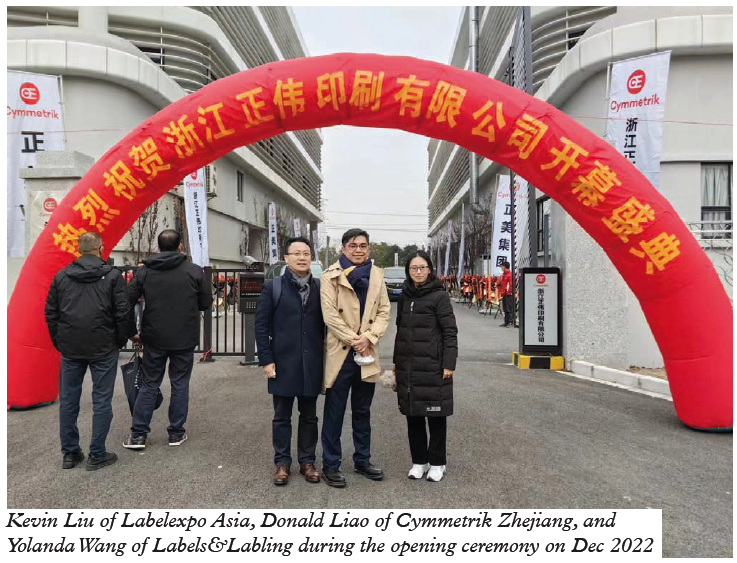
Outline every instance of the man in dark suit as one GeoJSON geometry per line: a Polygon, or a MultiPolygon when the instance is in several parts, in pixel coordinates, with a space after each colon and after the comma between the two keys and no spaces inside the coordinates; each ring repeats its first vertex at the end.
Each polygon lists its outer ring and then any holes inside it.
{"type": "Polygon", "coordinates": [[[292,407],[296,396],[299,410],[298,443],[298,460],[301,473],[309,483],[318,483],[320,478],[315,466],[318,423],[316,412],[316,400],[322,389],[323,367],[324,326],[320,301],[320,285],[311,275],[311,249],[307,238],[298,237],[287,240],[284,259],[288,265],[283,275],[265,283],[257,305],[255,324],[259,363],[263,368],[268,381],[268,392],[273,396],[274,414],[272,426],[275,472],[273,481],[276,486],[288,484],[292,459],[291,455],[292,407]]]}
{"type": "Polygon", "coordinates": [[[188,261],[186,255],[181,253],[180,234],[173,230],[163,230],[158,237],[159,254],[143,262],[144,266],[138,269],[128,287],[129,304],[133,307],[143,295],[146,305],[142,315],[140,334],[132,339],[144,345],[142,366],[143,376],[140,389],[133,411],[131,433],[123,444],[125,448],[141,450],[145,448],[158,391],[163,379],[168,359],[171,390],[169,413],[168,442],[170,446],[179,446],[188,438],[184,426],[187,418],[189,398],[189,385],[194,359],[194,350],[199,343],[200,312],[209,308],[213,300],[210,283],[205,278],[202,268],[188,261]]]}

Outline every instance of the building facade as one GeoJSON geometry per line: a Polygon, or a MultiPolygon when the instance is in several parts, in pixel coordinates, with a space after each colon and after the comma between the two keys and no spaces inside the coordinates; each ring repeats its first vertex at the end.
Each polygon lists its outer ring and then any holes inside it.
{"type": "MultiPolygon", "coordinates": [[[[732,242],[733,110],[732,63],[733,43],[731,7],[532,7],[532,70],[534,95],[558,108],[603,138],[606,126],[609,67],[613,62],[669,50],[671,57],[663,130],[660,190],[694,232],[722,278],[726,291],[732,298],[732,242]]],[[[537,190],[538,260],[542,266],[544,247],[548,249],[548,265],[561,267],[564,283],[564,351],[567,361],[582,360],[617,368],[663,366],[662,358],[636,299],[597,244],[557,204],[537,190]],[[548,215],[550,227],[549,241],[542,241],[543,217],[548,215]]],[[[468,202],[469,184],[468,152],[450,144],[433,140],[428,143],[429,167],[429,236],[440,243],[449,219],[460,224],[460,202],[468,202]]],[[[479,7],[479,72],[503,81],[517,7],[479,7]]],[[[485,160],[479,166],[479,201],[493,209],[498,174],[510,173],[495,163],[485,160]]],[[[450,63],[460,68],[468,67],[468,8],[461,18],[450,63]]],[[[683,323],[694,322],[698,315],[684,303],[683,323]]]]}
{"type": "MultiPolygon", "coordinates": [[[[68,161],[93,163],[135,127],[167,105],[222,77],[271,62],[309,55],[291,9],[281,7],[73,7],[10,6],[7,11],[7,69],[61,76],[65,143],[68,161]]],[[[282,134],[238,149],[211,163],[205,169],[208,209],[210,262],[213,267],[241,268],[247,256],[260,260],[268,258],[267,230],[269,201],[276,204],[283,234],[292,228],[292,219],[300,219],[303,234],[316,230],[321,219],[320,204],[323,179],[321,168],[322,135],[319,129],[282,134]]],[[[159,199],[156,230],[182,227],[181,185],[159,199]]],[[[116,247],[111,256],[117,266],[135,262],[140,243],[133,241],[132,231],[116,247]]]]}

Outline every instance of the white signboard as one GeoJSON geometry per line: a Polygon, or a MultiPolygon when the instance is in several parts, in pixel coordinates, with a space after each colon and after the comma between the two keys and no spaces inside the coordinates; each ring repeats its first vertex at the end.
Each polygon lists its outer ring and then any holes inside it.
{"type": "Polygon", "coordinates": [[[657,190],[659,187],[659,177],[662,148],[662,122],[664,118],[670,55],[670,51],[659,53],[618,62],[612,65],[608,118],[606,130],[606,138],[622,155],[636,166],[657,190]]]}
{"type": "Polygon", "coordinates": [[[523,282],[524,292],[524,346],[559,346],[558,321],[558,275],[549,273],[525,273],[523,282]]]}
{"type": "Polygon", "coordinates": [[[28,229],[27,233],[29,241],[33,241],[37,240],[48,222],[55,209],[68,192],[64,190],[53,190],[51,191],[33,191],[29,194],[28,201],[26,222],[28,229]]]}
{"type": "Polygon", "coordinates": [[[36,166],[36,152],[51,150],[58,151],[64,150],[65,144],[63,133],[64,127],[60,99],[59,77],[11,71],[7,71],[7,248],[9,257],[21,257],[25,255],[25,214],[28,206],[24,188],[24,182],[19,176],[19,169],[36,166]]]}
{"type": "Polygon", "coordinates": [[[298,219],[294,219],[293,224],[294,233],[294,237],[301,237],[301,228],[300,219],[296,218],[298,219]]]}
{"type": "Polygon", "coordinates": [[[269,203],[269,243],[270,247],[269,264],[273,264],[279,261],[279,257],[277,235],[277,226],[276,209],[274,203],[269,203]]]}
{"type": "Polygon", "coordinates": [[[203,267],[209,266],[209,247],[207,223],[207,205],[204,169],[200,169],[184,177],[184,196],[185,210],[189,239],[189,248],[193,263],[203,267]]]}

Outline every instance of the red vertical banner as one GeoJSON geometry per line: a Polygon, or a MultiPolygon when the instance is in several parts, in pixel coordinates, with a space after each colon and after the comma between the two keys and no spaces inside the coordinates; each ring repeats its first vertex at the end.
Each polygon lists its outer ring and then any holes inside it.
{"type": "Polygon", "coordinates": [[[366,127],[394,128],[449,141],[507,166],[556,200],[603,248],[639,300],[664,358],[677,414],[689,426],[708,430],[732,427],[732,306],[708,257],[671,206],[626,159],[611,146],[549,104],[482,75],[414,58],[353,54],[338,54],[272,63],[219,80],[163,109],[138,127],[103,156],[61,202],[26,261],[8,309],[9,321],[8,401],[11,406],[26,406],[56,398],[59,360],[44,325],[43,300],[55,272],[78,256],[76,241],[82,231],[98,230],[107,248],[112,248],[144,209],[185,176],[234,149],[287,131],[344,124],[366,127]],[[685,302],[700,313],[698,321],[684,326],[678,316],[679,306],[685,302]]]}

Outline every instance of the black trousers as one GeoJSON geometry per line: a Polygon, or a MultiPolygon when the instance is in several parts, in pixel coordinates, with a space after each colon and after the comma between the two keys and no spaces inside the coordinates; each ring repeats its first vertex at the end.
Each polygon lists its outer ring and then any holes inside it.
{"type": "Polygon", "coordinates": [[[376,384],[361,380],[361,367],[356,365],[350,352],[332,387],[326,390],[322,430],[323,468],[330,470],[340,470],[342,458],[341,436],[348,397],[350,392],[352,423],[352,434],[355,451],[353,455],[354,466],[367,466],[370,460],[371,433],[370,414],[370,409],[374,394],[376,384]]]}
{"type": "MultiPolygon", "coordinates": [[[[292,462],[291,449],[292,423],[291,425],[293,405],[295,397],[273,395],[274,415],[272,426],[272,435],[274,451],[274,464],[290,466],[292,462]]],[[[312,397],[300,396],[297,399],[299,413],[297,443],[299,464],[314,464],[316,459],[316,448],[318,437],[318,418],[316,414],[316,408],[317,396],[312,397]]]]}
{"type": "Polygon", "coordinates": [[[505,324],[512,325],[513,300],[513,295],[506,295],[502,297],[502,302],[504,314],[504,320],[505,324]]]}
{"type": "Polygon", "coordinates": [[[167,429],[169,435],[180,437],[185,434],[184,424],[187,420],[189,396],[189,386],[194,360],[194,349],[174,351],[165,351],[146,345],[143,351],[142,365],[143,373],[140,390],[133,410],[131,432],[133,437],[147,436],[150,432],[150,423],[153,415],[158,390],[163,380],[166,369],[167,358],[169,362],[169,375],[171,387],[171,394],[168,413],[170,425],[167,429]]]}
{"type": "Polygon", "coordinates": [[[447,417],[443,416],[430,417],[414,416],[407,416],[409,444],[413,464],[423,465],[427,463],[434,466],[446,465],[447,417]],[[429,428],[429,444],[426,429],[426,421],[429,428]]]}

